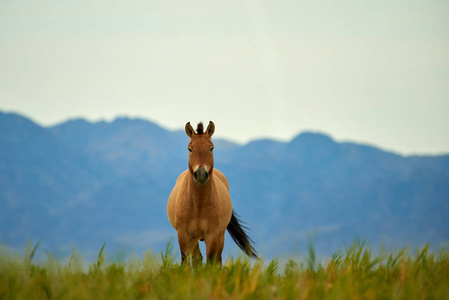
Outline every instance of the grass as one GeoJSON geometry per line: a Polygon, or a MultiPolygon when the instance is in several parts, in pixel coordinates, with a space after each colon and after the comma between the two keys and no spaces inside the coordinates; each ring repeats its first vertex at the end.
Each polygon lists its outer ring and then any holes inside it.
{"type": "Polygon", "coordinates": [[[374,256],[371,250],[365,243],[357,241],[345,249],[338,251],[322,263],[316,261],[313,245],[309,247],[309,257],[301,261],[289,260],[282,269],[278,259],[255,262],[242,257],[228,259],[221,268],[214,266],[206,265],[193,269],[187,266],[180,266],[173,253],[173,245],[169,241],[165,251],[157,255],[150,251],[144,254],[142,258],[132,257],[125,262],[107,262],[105,246],[101,248],[96,262],[86,265],[76,254],[64,263],[50,256],[38,263],[33,261],[38,244],[25,250],[23,254],[11,253],[4,247],[0,252],[0,299],[197,299],[449,299],[449,252],[443,248],[437,253],[430,252],[428,246],[412,254],[406,249],[374,256]]]}

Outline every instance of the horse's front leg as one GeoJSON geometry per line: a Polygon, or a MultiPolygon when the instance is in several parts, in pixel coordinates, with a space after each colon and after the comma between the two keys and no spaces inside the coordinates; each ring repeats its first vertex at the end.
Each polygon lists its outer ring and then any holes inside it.
{"type": "Polygon", "coordinates": [[[214,232],[207,235],[206,235],[204,240],[206,245],[206,249],[207,263],[210,264],[214,262],[216,262],[220,267],[222,264],[222,253],[224,245],[224,239],[225,233],[224,231],[222,232],[214,232]]]}
{"type": "Polygon", "coordinates": [[[182,231],[178,231],[178,240],[181,254],[182,264],[186,264],[190,265],[190,258],[192,261],[192,266],[195,267],[202,263],[203,258],[199,247],[199,243],[197,239],[190,237],[187,233],[182,231]]]}

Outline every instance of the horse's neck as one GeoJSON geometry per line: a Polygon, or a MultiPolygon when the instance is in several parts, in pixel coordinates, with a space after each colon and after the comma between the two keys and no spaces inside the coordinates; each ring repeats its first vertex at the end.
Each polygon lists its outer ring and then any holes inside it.
{"type": "Polygon", "coordinates": [[[213,173],[212,172],[209,179],[209,183],[204,187],[200,188],[196,186],[193,179],[193,175],[189,174],[187,179],[188,181],[188,193],[190,196],[190,200],[192,201],[194,205],[200,205],[208,203],[212,201],[213,199],[212,195],[213,195],[215,189],[215,185],[213,173]]]}

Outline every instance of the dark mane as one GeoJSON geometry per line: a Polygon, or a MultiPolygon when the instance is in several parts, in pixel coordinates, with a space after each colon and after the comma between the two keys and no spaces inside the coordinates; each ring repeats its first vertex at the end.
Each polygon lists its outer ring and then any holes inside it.
{"type": "Polygon", "coordinates": [[[204,133],[204,129],[203,124],[201,121],[197,126],[197,134],[201,135],[202,134],[204,133]]]}

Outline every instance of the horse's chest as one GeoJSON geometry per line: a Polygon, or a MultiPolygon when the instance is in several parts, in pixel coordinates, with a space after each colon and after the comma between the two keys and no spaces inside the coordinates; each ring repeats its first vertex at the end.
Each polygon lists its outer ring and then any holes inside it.
{"type": "Polygon", "coordinates": [[[216,205],[210,204],[198,205],[198,203],[195,205],[186,205],[179,216],[178,221],[178,225],[181,226],[192,235],[203,235],[211,230],[218,229],[220,224],[220,208],[216,205]]]}

